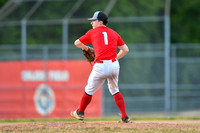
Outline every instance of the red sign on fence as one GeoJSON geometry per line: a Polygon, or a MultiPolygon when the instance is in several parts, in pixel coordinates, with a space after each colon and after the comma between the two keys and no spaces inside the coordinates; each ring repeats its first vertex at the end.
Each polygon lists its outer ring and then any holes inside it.
{"type": "MultiPolygon", "coordinates": [[[[88,62],[80,60],[62,61],[57,60],[55,61],[50,61],[46,62],[42,61],[18,61],[0,62],[0,118],[39,118],[44,117],[57,118],[70,117],[70,112],[78,108],[81,98],[84,92],[84,88],[87,83],[88,78],[92,68],[88,62]]],[[[92,102],[90,103],[85,113],[86,117],[101,117],[101,113],[102,109],[101,105],[102,100],[101,95],[101,89],[98,92],[94,94],[92,102]]]]}

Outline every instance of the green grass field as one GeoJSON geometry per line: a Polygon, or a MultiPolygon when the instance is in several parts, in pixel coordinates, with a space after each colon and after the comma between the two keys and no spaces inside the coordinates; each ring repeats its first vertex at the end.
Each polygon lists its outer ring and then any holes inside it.
{"type": "Polygon", "coordinates": [[[56,133],[200,133],[200,117],[144,117],[132,118],[133,123],[126,124],[124,123],[118,123],[119,118],[115,118],[113,117],[111,118],[89,118],[85,120],[84,121],[84,122],[69,118],[67,119],[7,119],[5,120],[1,119],[0,122],[0,133],[56,133]]]}
{"type": "MultiPolygon", "coordinates": [[[[59,121],[63,122],[70,121],[77,121],[79,120],[69,118],[65,119],[67,118],[54,118],[56,119],[49,118],[39,119],[36,118],[32,119],[0,119],[0,123],[12,123],[21,122],[19,123],[24,122],[59,122],[59,121]]],[[[183,117],[157,117],[153,116],[151,117],[135,117],[133,118],[132,116],[131,120],[135,121],[146,120],[144,121],[160,120],[200,120],[200,116],[183,117]]],[[[86,118],[85,121],[118,121],[119,119],[119,117],[106,117],[102,118],[86,118]]]]}

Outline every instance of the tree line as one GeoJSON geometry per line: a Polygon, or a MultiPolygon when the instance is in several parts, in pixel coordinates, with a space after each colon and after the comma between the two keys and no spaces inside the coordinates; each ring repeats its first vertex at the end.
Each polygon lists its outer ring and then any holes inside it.
{"type": "MultiPolygon", "coordinates": [[[[200,7],[199,9],[200,1],[198,0],[190,0],[192,1],[184,0],[171,0],[171,14],[170,12],[171,20],[171,43],[200,43],[200,26],[198,26],[200,19],[200,7]]],[[[163,35],[162,24],[157,23],[137,23],[133,24],[129,23],[125,24],[115,24],[109,25],[110,27],[120,31],[122,37],[126,38],[127,43],[146,43],[144,42],[158,43],[163,42],[163,35]],[[122,30],[122,29],[126,29],[126,32],[122,30]]],[[[144,15],[148,16],[155,15],[162,15],[164,10],[163,0],[151,0],[147,1],[135,0],[130,0],[120,1],[118,0],[115,6],[110,13],[110,16],[140,16],[144,15]]],[[[19,36],[20,36],[19,27],[15,29],[11,28],[0,27],[0,44],[7,44],[12,43],[10,44],[20,43],[19,36]],[[14,39],[6,39],[7,34],[11,34],[14,39]],[[18,42],[13,42],[16,40],[18,42]]],[[[84,16],[84,12],[88,12],[88,14],[98,9],[102,9],[103,10],[106,5],[104,4],[106,1],[101,4],[95,4],[93,0],[89,0],[81,7],[79,12],[75,14],[77,18],[78,17],[84,16]],[[92,3],[94,6],[90,7],[92,3]]],[[[0,0],[0,8],[3,7],[8,0],[0,0]]],[[[61,31],[61,29],[55,26],[57,31],[56,35],[59,36],[61,31]]],[[[31,38],[27,40],[31,43],[37,43],[37,41],[30,37],[31,38]]],[[[80,26],[84,30],[80,33],[83,33],[88,30],[89,26],[84,27],[80,26]]],[[[51,40],[46,43],[55,42],[59,43],[61,42],[58,38],[56,41],[51,40]]],[[[37,33],[30,33],[33,37],[37,37],[37,33]]],[[[46,14],[50,16],[54,14],[49,14],[47,10],[46,14]]],[[[72,36],[70,42],[76,37],[72,36]]],[[[43,38],[40,36],[36,39],[39,40],[38,38],[43,38]]],[[[37,29],[43,28],[42,26],[37,29]]],[[[71,25],[72,28],[75,25],[71,25]]],[[[37,30],[34,31],[37,32],[37,30]]]]}

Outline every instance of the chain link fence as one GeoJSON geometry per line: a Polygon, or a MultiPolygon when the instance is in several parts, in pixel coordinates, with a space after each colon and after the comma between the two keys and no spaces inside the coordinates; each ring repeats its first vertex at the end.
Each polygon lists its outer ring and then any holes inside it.
{"type": "MultiPolygon", "coordinates": [[[[160,113],[164,115],[166,113],[165,106],[165,91],[164,58],[164,46],[157,44],[136,44],[138,45],[126,44],[130,47],[130,51],[123,59],[119,60],[121,68],[120,67],[119,84],[120,90],[124,97],[126,104],[127,108],[127,112],[131,114],[138,113],[160,113]]],[[[176,44],[171,47],[170,80],[171,81],[170,88],[170,97],[167,102],[169,102],[170,106],[169,115],[180,115],[181,112],[188,111],[193,111],[194,114],[198,114],[200,107],[200,97],[199,99],[200,91],[200,86],[199,82],[200,76],[200,56],[198,52],[189,52],[200,49],[198,45],[189,44],[191,45],[176,44]],[[185,52],[189,53],[183,55],[185,52]]],[[[55,45],[47,46],[42,45],[39,47],[37,46],[27,47],[27,60],[46,60],[63,59],[62,54],[62,47],[60,43],[55,45]]],[[[103,116],[118,115],[118,109],[114,102],[112,95],[108,92],[107,83],[105,83],[103,89],[103,111],[104,109],[103,116]]],[[[1,61],[16,60],[21,60],[20,53],[20,47],[12,47],[12,52],[8,52],[11,50],[11,47],[0,47],[1,54],[0,59],[1,61]]],[[[77,48],[71,44],[69,48],[69,53],[68,57],[75,60],[84,59],[81,50],[77,48]]]]}
{"type": "MultiPolygon", "coordinates": [[[[200,86],[199,82],[200,76],[199,67],[200,65],[199,44],[170,44],[169,18],[170,0],[149,0],[145,2],[139,2],[139,0],[128,0],[124,1],[118,0],[104,0],[97,4],[92,0],[10,0],[0,11],[0,61],[27,60],[60,60],[83,59],[81,50],[76,48],[73,44],[75,40],[87,32],[91,27],[87,20],[88,17],[92,17],[91,13],[97,10],[101,10],[105,12],[109,15],[109,22],[108,27],[112,28],[118,32],[130,48],[130,51],[127,56],[120,60],[121,70],[120,69],[119,84],[120,90],[124,96],[126,103],[128,113],[145,112],[160,112],[166,115],[178,115],[179,112],[190,110],[198,111],[200,107],[199,105],[200,86]],[[127,9],[123,7],[133,7],[127,9]]],[[[105,83],[103,94],[104,100],[103,104],[104,110],[103,115],[116,115],[118,111],[113,98],[109,93],[105,83]]]]}

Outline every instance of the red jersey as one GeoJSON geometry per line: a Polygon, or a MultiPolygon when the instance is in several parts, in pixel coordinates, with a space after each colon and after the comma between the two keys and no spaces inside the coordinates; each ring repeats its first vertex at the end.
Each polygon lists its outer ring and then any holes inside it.
{"type": "Polygon", "coordinates": [[[95,52],[95,60],[109,60],[113,59],[117,57],[117,46],[121,46],[125,44],[121,37],[120,37],[118,33],[111,29],[107,27],[103,26],[100,26],[94,29],[89,30],[86,34],[79,38],[80,42],[81,42],[86,45],[87,44],[92,44],[95,52]]]}

